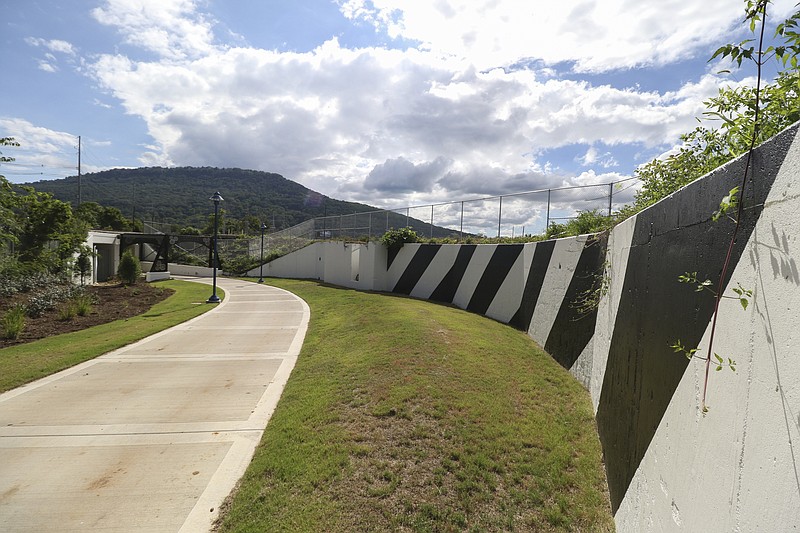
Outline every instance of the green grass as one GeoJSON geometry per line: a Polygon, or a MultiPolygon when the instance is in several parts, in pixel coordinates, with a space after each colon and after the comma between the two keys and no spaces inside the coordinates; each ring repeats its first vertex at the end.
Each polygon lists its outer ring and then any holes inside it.
{"type": "Polygon", "coordinates": [[[238,491],[226,503],[219,531],[614,531],[590,398],[580,385],[522,332],[471,313],[423,301],[328,287],[312,281],[268,280],[301,296],[312,308],[311,322],[301,355],[238,491]]]}
{"type": "MultiPolygon", "coordinates": [[[[144,313],[133,318],[111,322],[79,331],[51,337],[37,341],[0,350],[0,393],[88,360],[190,319],[210,310],[213,306],[201,305],[207,298],[208,286],[203,284],[176,280],[155,283],[161,287],[174,289],[176,292],[144,313]]],[[[218,294],[223,295],[218,288],[218,294]]]]}

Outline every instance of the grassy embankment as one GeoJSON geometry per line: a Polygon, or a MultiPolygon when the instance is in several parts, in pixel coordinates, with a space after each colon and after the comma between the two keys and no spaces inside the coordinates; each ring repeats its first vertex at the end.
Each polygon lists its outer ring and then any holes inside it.
{"type": "MultiPolygon", "coordinates": [[[[156,282],[161,287],[174,289],[175,293],[146,312],[130,319],[111,322],[79,331],[55,336],[0,350],[0,393],[83,362],[195,317],[211,309],[209,305],[201,305],[208,297],[208,285],[176,280],[156,282]]],[[[223,295],[218,288],[218,294],[223,295]]]]}
{"type": "Polygon", "coordinates": [[[268,280],[306,299],[312,310],[310,328],[295,369],[236,495],[226,504],[220,531],[610,531],[614,529],[590,398],[580,385],[523,333],[502,324],[457,309],[411,299],[333,288],[306,281],[268,280]]]}

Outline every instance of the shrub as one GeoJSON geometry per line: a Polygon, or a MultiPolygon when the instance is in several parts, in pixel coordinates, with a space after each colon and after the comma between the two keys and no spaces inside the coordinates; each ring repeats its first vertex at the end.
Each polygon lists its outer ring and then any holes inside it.
{"type": "Polygon", "coordinates": [[[75,289],[71,284],[62,282],[58,283],[44,285],[34,294],[28,300],[26,306],[26,312],[29,317],[36,318],[48,311],[56,308],[58,303],[71,299],[75,289]]]}
{"type": "Polygon", "coordinates": [[[418,234],[410,227],[403,227],[405,228],[391,229],[384,234],[380,239],[380,242],[390,248],[400,246],[406,243],[414,243],[419,242],[420,238],[418,234]]]}
{"type": "Polygon", "coordinates": [[[76,313],[80,316],[86,316],[91,313],[94,301],[90,294],[83,293],[76,296],[73,301],[75,307],[76,313]]]}
{"type": "Polygon", "coordinates": [[[2,319],[2,325],[4,338],[9,339],[17,339],[23,330],[25,325],[25,320],[26,310],[24,305],[20,304],[16,304],[8,310],[2,319]]]}
{"type": "Polygon", "coordinates": [[[76,306],[74,302],[65,302],[59,309],[58,316],[59,320],[68,321],[75,317],[77,313],[76,306]]]}
{"type": "Polygon", "coordinates": [[[596,210],[579,212],[578,216],[564,224],[551,222],[546,231],[545,236],[549,239],[597,233],[604,231],[612,227],[614,223],[614,218],[603,214],[596,210]]]}
{"type": "Polygon", "coordinates": [[[118,269],[117,274],[124,284],[133,285],[137,282],[142,273],[141,265],[137,257],[129,250],[122,255],[118,269]]]}
{"type": "Polygon", "coordinates": [[[223,266],[226,273],[230,273],[236,275],[242,275],[250,270],[259,266],[260,262],[260,257],[251,257],[247,255],[239,255],[225,258],[223,266]]]}
{"type": "Polygon", "coordinates": [[[54,285],[64,285],[69,284],[69,280],[65,275],[31,270],[32,271],[4,272],[0,277],[0,296],[10,296],[14,294],[22,292],[24,293],[54,285]]]}

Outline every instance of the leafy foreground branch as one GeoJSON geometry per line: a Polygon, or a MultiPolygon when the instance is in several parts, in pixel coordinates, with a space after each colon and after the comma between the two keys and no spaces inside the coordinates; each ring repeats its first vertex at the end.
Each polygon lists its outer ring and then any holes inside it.
{"type": "Polygon", "coordinates": [[[610,531],[614,529],[590,398],[580,385],[523,333],[478,315],[422,301],[327,287],[311,281],[269,280],[307,300],[312,312],[309,331],[295,369],[237,493],[226,505],[219,531],[610,531]]]}

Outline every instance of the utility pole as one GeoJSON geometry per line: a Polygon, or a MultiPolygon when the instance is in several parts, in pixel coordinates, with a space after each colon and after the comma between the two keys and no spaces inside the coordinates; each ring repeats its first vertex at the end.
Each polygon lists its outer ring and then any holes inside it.
{"type": "Polygon", "coordinates": [[[78,205],[80,206],[82,202],[81,178],[81,136],[78,136],[78,168],[77,166],[78,174],[78,205]]]}
{"type": "Polygon", "coordinates": [[[136,223],[135,225],[136,219],[136,182],[134,178],[133,183],[133,206],[132,215],[133,231],[136,231],[136,223]]]}

